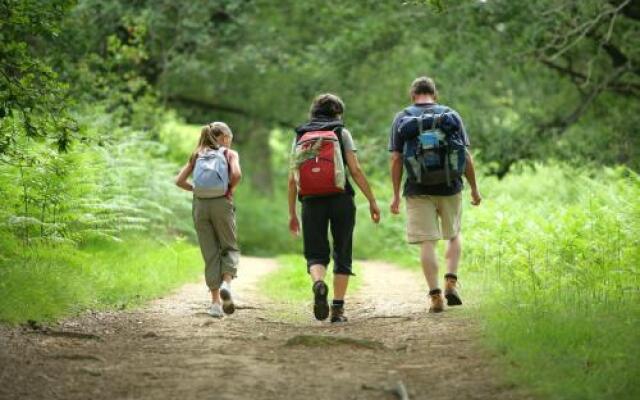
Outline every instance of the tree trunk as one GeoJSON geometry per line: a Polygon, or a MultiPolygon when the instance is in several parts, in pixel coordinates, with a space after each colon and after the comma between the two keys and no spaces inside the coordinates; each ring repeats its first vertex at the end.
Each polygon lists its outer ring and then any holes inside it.
{"type": "Polygon", "coordinates": [[[266,195],[272,194],[273,190],[273,184],[271,150],[269,142],[270,134],[270,129],[266,126],[258,121],[253,120],[248,124],[248,128],[245,134],[248,140],[243,140],[244,144],[243,148],[244,152],[241,156],[241,160],[243,167],[250,179],[251,186],[259,192],[266,195]]]}

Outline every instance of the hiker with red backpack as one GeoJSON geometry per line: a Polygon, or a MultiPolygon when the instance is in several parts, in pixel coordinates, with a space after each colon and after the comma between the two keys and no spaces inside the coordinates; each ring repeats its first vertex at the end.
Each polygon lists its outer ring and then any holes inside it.
{"type": "Polygon", "coordinates": [[[350,175],[369,202],[370,215],[373,222],[378,223],[380,219],[380,210],[356,156],[356,148],[351,134],[345,127],[342,119],[344,104],[340,98],[332,94],[324,94],[317,97],[311,105],[309,121],[297,128],[292,151],[288,196],[289,210],[289,229],[295,235],[300,234],[300,225],[296,209],[296,198],[302,203],[302,235],[307,268],[313,283],[312,288],[314,299],[314,315],[317,320],[326,320],[331,313],[330,322],[335,323],[347,322],[344,312],[344,300],[352,270],[352,243],[356,212],[354,200],[355,192],[349,180],[350,175]],[[324,280],[331,253],[328,237],[329,227],[333,241],[333,300],[330,308],[328,302],[328,287],[324,280]]]}
{"type": "Polygon", "coordinates": [[[232,314],[235,310],[231,285],[232,279],[236,277],[239,254],[236,233],[235,210],[232,199],[233,193],[242,178],[238,153],[230,149],[233,135],[228,125],[222,122],[214,122],[203,127],[195,150],[176,178],[176,185],[193,193],[193,219],[201,251],[205,264],[205,280],[211,294],[211,304],[207,312],[214,318],[222,318],[224,314],[232,314]],[[193,174],[193,183],[188,182],[188,178],[193,174]]]}
{"type": "Polygon", "coordinates": [[[443,239],[448,241],[446,253],[447,272],[444,276],[444,294],[448,306],[462,305],[462,301],[457,291],[457,272],[462,250],[461,225],[462,206],[461,197],[464,175],[471,188],[471,205],[478,206],[482,199],[477,185],[473,160],[468,150],[470,143],[460,115],[451,108],[438,104],[435,83],[429,77],[419,77],[413,81],[410,91],[413,104],[397,114],[392,124],[389,146],[391,154],[391,176],[393,188],[393,197],[390,207],[391,214],[399,214],[400,196],[400,186],[404,168],[407,173],[403,193],[406,200],[407,218],[407,239],[410,244],[419,244],[421,248],[421,263],[428,286],[431,305],[428,312],[441,312],[444,308],[443,294],[438,282],[438,263],[435,250],[438,240],[443,239]]]}

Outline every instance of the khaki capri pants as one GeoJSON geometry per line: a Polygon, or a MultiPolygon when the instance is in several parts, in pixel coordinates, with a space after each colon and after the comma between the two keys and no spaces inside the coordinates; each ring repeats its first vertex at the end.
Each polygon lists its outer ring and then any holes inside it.
{"type": "Polygon", "coordinates": [[[235,215],[234,207],[231,201],[225,197],[217,198],[200,198],[194,197],[192,210],[194,223],[201,251],[205,264],[205,277],[207,286],[212,290],[219,289],[222,282],[222,276],[225,272],[235,278],[237,274],[237,268],[240,253],[237,243],[235,215]]]}

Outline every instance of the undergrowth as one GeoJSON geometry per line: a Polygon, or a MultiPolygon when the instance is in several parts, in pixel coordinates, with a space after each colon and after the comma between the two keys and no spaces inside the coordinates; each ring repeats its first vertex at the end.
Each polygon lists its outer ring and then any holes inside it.
{"type": "Polygon", "coordinates": [[[19,242],[7,247],[5,240],[4,250],[16,251],[11,258],[7,257],[0,259],[0,321],[11,323],[19,323],[28,320],[51,321],[89,309],[123,308],[137,305],[147,300],[161,295],[172,289],[197,278],[202,272],[201,256],[198,247],[181,240],[162,241],[136,236],[128,236],[122,243],[103,241],[95,241],[78,248],[72,244],[40,245],[23,248],[19,242]]]}

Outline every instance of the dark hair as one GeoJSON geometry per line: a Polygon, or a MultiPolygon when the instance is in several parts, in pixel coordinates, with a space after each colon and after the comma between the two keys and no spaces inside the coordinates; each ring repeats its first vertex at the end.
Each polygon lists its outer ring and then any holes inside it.
{"type": "Polygon", "coordinates": [[[410,96],[412,97],[418,95],[431,95],[437,98],[437,91],[434,80],[426,76],[422,76],[415,79],[412,83],[410,87],[410,96]]]}
{"type": "Polygon", "coordinates": [[[312,103],[309,113],[311,119],[319,117],[336,118],[344,113],[344,104],[342,100],[336,95],[326,93],[328,94],[322,94],[316,97],[312,103]]]}

